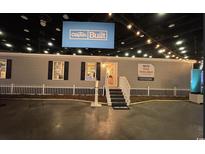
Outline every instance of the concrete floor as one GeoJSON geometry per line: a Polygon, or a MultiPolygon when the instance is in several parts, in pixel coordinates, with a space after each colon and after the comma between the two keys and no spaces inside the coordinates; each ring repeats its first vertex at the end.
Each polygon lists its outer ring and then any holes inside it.
{"type": "Polygon", "coordinates": [[[70,101],[66,100],[0,100],[0,104],[5,103],[6,105],[0,107],[0,139],[197,139],[198,137],[202,137],[203,126],[202,125],[203,105],[195,104],[183,101],[175,102],[156,102],[134,105],[130,107],[130,110],[114,110],[110,107],[104,106],[100,108],[91,108],[88,103],[70,101]]]}

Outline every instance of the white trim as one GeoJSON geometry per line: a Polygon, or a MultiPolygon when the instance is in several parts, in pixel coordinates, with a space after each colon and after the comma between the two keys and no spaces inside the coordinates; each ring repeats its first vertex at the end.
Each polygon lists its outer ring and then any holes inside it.
{"type": "Polygon", "coordinates": [[[7,59],[2,59],[1,57],[0,61],[5,61],[5,78],[0,78],[0,80],[8,79],[6,78],[7,68],[7,59]]]}
{"type": "Polygon", "coordinates": [[[83,81],[92,81],[90,82],[96,81],[96,75],[97,69],[96,71],[97,67],[96,68],[97,63],[95,62],[85,62],[85,80],[83,81]],[[96,64],[95,65],[95,78],[92,80],[86,80],[86,76],[88,67],[86,66],[90,63],[96,64]]]}
{"type": "Polygon", "coordinates": [[[53,61],[52,75],[52,80],[55,81],[60,81],[64,80],[64,76],[65,66],[65,61],[53,61]],[[54,63],[59,63],[59,62],[63,63],[63,79],[54,79],[54,63]]]}
{"type": "Polygon", "coordinates": [[[40,54],[28,53],[30,54],[26,53],[18,53],[4,52],[0,52],[0,56],[23,56],[34,57],[32,56],[40,57],[44,57],[42,56],[49,57],[58,57],[75,58],[79,58],[79,57],[84,59],[88,58],[93,59],[97,59],[102,58],[102,60],[119,60],[117,59],[122,60],[140,61],[138,60],[146,61],[150,61],[148,62],[154,61],[171,62],[188,63],[195,63],[196,61],[197,60],[192,60],[182,61],[175,59],[156,58],[141,58],[135,57],[137,58],[127,57],[123,57],[107,56],[94,56],[78,55],[64,55],[48,54],[40,54]]]}

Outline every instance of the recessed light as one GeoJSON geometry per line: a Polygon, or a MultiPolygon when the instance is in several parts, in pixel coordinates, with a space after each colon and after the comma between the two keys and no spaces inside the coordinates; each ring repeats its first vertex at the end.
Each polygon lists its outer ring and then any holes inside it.
{"type": "Polygon", "coordinates": [[[149,56],[149,58],[152,58],[152,56],[149,56]]]}
{"type": "Polygon", "coordinates": [[[3,33],[0,29],[0,35],[3,35],[3,33]]]}
{"type": "Polygon", "coordinates": [[[167,13],[158,13],[159,16],[162,16],[166,14],[167,13]]]}
{"type": "Polygon", "coordinates": [[[170,24],[168,27],[170,28],[175,27],[175,24],[170,24]]]}
{"type": "Polygon", "coordinates": [[[157,53],[163,53],[167,50],[163,49],[161,49],[157,51],[159,52],[157,53]]]}
{"type": "Polygon", "coordinates": [[[132,46],[130,49],[133,50],[132,46]]]}
{"type": "Polygon", "coordinates": [[[128,29],[131,29],[132,27],[131,23],[130,25],[129,23],[127,26],[128,29]]]}
{"type": "Polygon", "coordinates": [[[28,17],[24,15],[21,15],[21,18],[25,20],[28,20],[28,17]]]}
{"type": "Polygon", "coordinates": [[[184,56],[185,59],[189,58],[187,57],[189,56],[184,56]]]}
{"type": "Polygon", "coordinates": [[[98,52],[99,53],[101,53],[100,49],[98,52]]]}
{"type": "Polygon", "coordinates": [[[46,27],[47,22],[45,21],[47,20],[42,19],[40,20],[40,24],[42,27],[46,27]]]}
{"type": "Polygon", "coordinates": [[[160,47],[160,45],[158,43],[155,48],[156,48],[156,49],[160,47]]]}
{"type": "Polygon", "coordinates": [[[180,45],[184,42],[181,40],[180,40],[176,42],[176,45],[180,45]]]}
{"type": "Polygon", "coordinates": [[[73,53],[74,57],[76,54],[77,53],[73,53]]]}
{"type": "Polygon", "coordinates": [[[145,36],[143,34],[139,36],[142,38],[145,36]]]}
{"type": "Polygon", "coordinates": [[[56,28],[56,31],[61,31],[60,28],[56,28]]]}
{"type": "Polygon", "coordinates": [[[46,50],[43,52],[46,54],[50,53],[46,50]]]}
{"type": "Polygon", "coordinates": [[[186,50],[182,50],[181,53],[183,54],[188,52],[186,50]]]}
{"type": "Polygon", "coordinates": [[[70,17],[66,14],[63,14],[63,18],[66,20],[70,19],[68,18],[70,17]]]}
{"type": "Polygon", "coordinates": [[[118,49],[117,53],[121,52],[119,51],[118,49]]]}
{"type": "Polygon", "coordinates": [[[166,55],[165,58],[170,58],[170,56],[168,55],[166,55]]]}
{"type": "Polygon", "coordinates": [[[30,46],[32,45],[28,43],[25,45],[30,46]]]}
{"type": "Polygon", "coordinates": [[[133,55],[132,58],[135,58],[135,55],[133,55]]]}
{"type": "Polygon", "coordinates": [[[140,31],[137,31],[136,34],[138,37],[140,35],[140,31]]]}
{"type": "Polygon", "coordinates": [[[179,50],[184,50],[186,48],[184,47],[180,47],[179,50]]]}
{"type": "Polygon", "coordinates": [[[122,45],[126,44],[124,43],[126,42],[121,42],[122,45]]]}
{"type": "Polygon", "coordinates": [[[171,53],[172,52],[168,52],[169,56],[171,53]]]}
{"type": "Polygon", "coordinates": [[[29,38],[25,38],[25,40],[29,41],[31,39],[29,38]]]}
{"type": "Polygon", "coordinates": [[[48,46],[53,46],[53,43],[52,42],[48,42],[48,46]]]}
{"type": "Polygon", "coordinates": [[[119,57],[117,54],[116,57],[119,57]]]}
{"type": "Polygon", "coordinates": [[[179,57],[176,57],[176,59],[179,59],[179,57]]]}
{"type": "Polygon", "coordinates": [[[178,38],[180,36],[178,35],[174,35],[173,38],[178,38]]]}
{"type": "Polygon", "coordinates": [[[137,53],[140,54],[142,53],[142,50],[138,50],[137,53]]]}
{"type": "Polygon", "coordinates": [[[125,56],[129,56],[129,53],[125,53],[125,56]]]}
{"type": "Polygon", "coordinates": [[[174,55],[170,56],[174,58],[176,56],[174,55]]]}
{"type": "Polygon", "coordinates": [[[24,31],[28,33],[29,32],[31,32],[27,29],[24,29],[24,31]]]}
{"type": "Polygon", "coordinates": [[[60,53],[55,53],[58,55],[60,55],[60,53]]]}
{"type": "Polygon", "coordinates": [[[147,57],[148,55],[149,54],[144,54],[143,57],[147,57]]]}
{"type": "Polygon", "coordinates": [[[108,13],[108,14],[111,18],[112,14],[112,13],[108,13]]]}
{"type": "Polygon", "coordinates": [[[55,41],[56,39],[55,38],[51,38],[51,40],[55,41]]]}
{"type": "Polygon", "coordinates": [[[8,43],[5,43],[5,46],[10,47],[12,47],[12,44],[8,43]]]}
{"type": "Polygon", "coordinates": [[[150,40],[149,38],[147,41],[148,44],[151,44],[152,42],[151,38],[150,40]]]}
{"type": "Polygon", "coordinates": [[[31,47],[27,47],[25,48],[29,51],[32,51],[32,48],[31,47]]]}
{"type": "Polygon", "coordinates": [[[80,54],[82,54],[82,50],[80,49],[79,48],[77,52],[80,54]]]}

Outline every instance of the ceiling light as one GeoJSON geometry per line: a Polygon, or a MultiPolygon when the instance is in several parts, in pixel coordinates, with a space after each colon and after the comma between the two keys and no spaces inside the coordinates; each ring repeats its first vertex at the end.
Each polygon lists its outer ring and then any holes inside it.
{"type": "Polygon", "coordinates": [[[129,56],[129,52],[128,54],[126,51],[125,56],[129,56]]]}
{"type": "Polygon", "coordinates": [[[188,52],[186,50],[182,50],[181,53],[183,54],[188,52]]]}
{"type": "Polygon", "coordinates": [[[142,38],[145,36],[143,34],[139,36],[142,38]]]}
{"type": "Polygon", "coordinates": [[[156,48],[156,49],[160,47],[160,45],[158,43],[155,48],[156,48]]]}
{"type": "Polygon", "coordinates": [[[149,38],[147,41],[148,44],[151,44],[152,42],[151,38],[150,40],[149,38]]]}
{"type": "Polygon", "coordinates": [[[184,42],[181,40],[180,40],[176,42],[176,45],[180,45],[184,42]]]}
{"type": "Polygon", "coordinates": [[[145,54],[144,53],[143,57],[147,57],[149,55],[145,54]]]}
{"type": "Polygon", "coordinates": [[[3,35],[3,33],[0,29],[0,35],[3,35]]]}
{"type": "Polygon", "coordinates": [[[189,56],[184,56],[185,59],[189,58],[187,57],[189,56]]]}
{"type": "Polygon", "coordinates": [[[175,27],[175,24],[170,24],[168,27],[170,28],[175,27]]]}
{"type": "Polygon", "coordinates": [[[149,58],[152,58],[152,56],[149,56],[149,58]]]}
{"type": "Polygon", "coordinates": [[[132,58],[135,58],[135,55],[133,55],[132,58]]]}
{"type": "Polygon", "coordinates": [[[56,28],[56,31],[61,31],[60,28],[56,28]]]}
{"type": "Polygon", "coordinates": [[[60,53],[55,53],[58,55],[60,55],[60,53]]]}
{"type": "Polygon", "coordinates": [[[74,57],[76,54],[77,53],[73,53],[74,57]]]}
{"type": "Polygon", "coordinates": [[[82,54],[82,50],[80,49],[79,48],[77,52],[80,54],[82,54]]]}
{"type": "Polygon", "coordinates": [[[176,57],[176,59],[179,59],[179,57],[176,57]]]}
{"type": "Polygon", "coordinates": [[[46,50],[43,52],[46,54],[50,53],[46,50]]]}
{"type": "Polygon", "coordinates": [[[174,58],[176,56],[174,55],[170,56],[174,58]]]}
{"type": "Polygon", "coordinates": [[[126,28],[131,29],[132,27],[132,25],[130,24],[126,26],[128,27],[126,28]]]}
{"type": "Polygon", "coordinates": [[[47,22],[45,22],[47,21],[42,19],[40,20],[40,24],[42,27],[46,27],[47,22]]]}
{"type": "Polygon", "coordinates": [[[116,57],[119,57],[117,54],[116,57]]]}
{"type": "Polygon", "coordinates": [[[28,29],[24,29],[23,31],[29,33],[29,30],[28,29]]]}
{"type": "Polygon", "coordinates": [[[117,53],[121,52],[119,51],[118,49],[117,53]]]}
{"type": "Polygon", "coordinates": [[[136,34],[138,37],[140,35],[140,31],[137,31],[136,34]]]}
{"type": "Polygon", "coordinates": [[[55,41],[56,39],[55,38],[51,38],[51,40],[55,41]]]}
{"type": "Polygon", "coordinates": [[[27,29],[24,29],[25,32],[31,32],[27,29]]]}
{"type": "Polygon", "coordinates": [[[25,38],[25,40],[29,41],[31,39],[29,38],[25,38]]]}
{"type": "Polygon", "coordinates": [[[98,52],[99,53],[101,53],[100,49],[98,52]]]}
{"type": "Polygon", "coordinates": [[[32,45],[28,43],[25,45],[30,46],[32,45]]]}
{"type": "Polygon", "coordinates": [[[133,50],[132,46],[130,49],[133,50]]]}
{"type": "Polygon", "coordinates": [[[172,52],[168,52],[169,56],[171,53],[172,52]]]}
{"type": "Polygon", "coordinates": [[[68,18],[70,17],[66,14],[63,14],[63,18],[66,20],[70,19],[68,18]]]}
{"type": "Polygon", "coordinates": [[[28,17],[24,15],[21,15],[21,18],[25,20],[28,20],[28,17]]]}
{"type": "Polygon", "coordinates": [[[126,42],[121,42],[122,45],[126,44],[124,43],[126,42]]]}
{"type": "Polygon", "coordinates": [[[167,13],[158,13],[159,16],[162,16],[166,14],[167,13]]]}
{"type": "Polygon", "coordinates": [[[48,46],[53,46],[53,43],[52,42],[48,42],[48,46]]]}
{"type": "Polygon", "coordinates": [[[179,50],[184,50],[186,48],[184,47],[180,47],[179,50]]]}
{"type": "Polygon", "coordinates": [[[32,51],[32,48],[31,47],[27,47],[25,48],[29,51],[32,51]]]}
{"type": "Polygon", "coordinates": [[[140,54],[142,53],[142,50],[138,50],[137,53],[140,54]]]}
{"type": "Polygon", "coordinates": [[[108,14],[111,18],[112,14],[112,13],[108,13],[108,14]]]}
{"type": "Polygon", "coordinates": [[[182,60],[182,58],[179,58],[179,60],[182,60]]]}
{"type": "Polygon", "coordinates": [[[5,43],[5,46],[10,47],[12,47],[12,44],[8,43],[5,43]]]}
{"type": "Polygon", "coordinates": [[[159,52],[157,53],[163,53],[167,50],[163,49],[161,49],[157,51],[159,52]]]}
{"type": "Polygon", "coordinates": [[[166,55],[165,58],[170,58],[170,56],[168,55],[166,55]]]}
{"type": "Polygon", "coordinates": [[[178,38],[180,36],[178,35],[174,35],[173,38],[178,38]]]}

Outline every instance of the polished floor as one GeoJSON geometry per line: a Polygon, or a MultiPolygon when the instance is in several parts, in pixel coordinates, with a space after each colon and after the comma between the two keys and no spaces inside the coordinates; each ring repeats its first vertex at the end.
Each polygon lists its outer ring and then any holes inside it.
{"type": "Polygon", "coordinates": [[[84,139],[194,139],[201,138],[203,129],[202,125],[203,115],[203,105],[194,104],[186,101],[172,102],[154,102],[135,105],[131,105],[130,110],[114,110],[110,107],[104,106],[100,108],[91,108],[89,103],[64,100],[6,100],[0,99],[0,140],[9,139],[84,139]]]}

